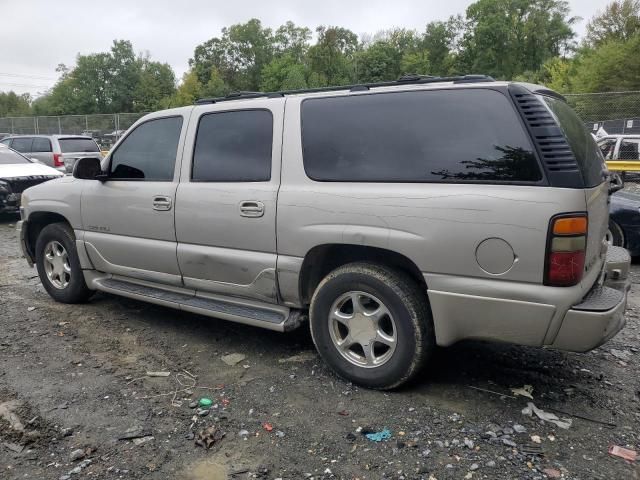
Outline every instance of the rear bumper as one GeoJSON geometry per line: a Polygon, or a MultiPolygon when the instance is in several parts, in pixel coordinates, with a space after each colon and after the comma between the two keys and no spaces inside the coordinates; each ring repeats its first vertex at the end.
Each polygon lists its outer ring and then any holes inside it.
{"type": "Polygon", "coordinates": [[[584,352],[596,348],[609,340],[623,328],[626,322],[624,315],[627,303],[627,297],[631,282],[629,275],[630,257],[627,251],[618,247],[609,247],[605,267],[605,281],[601,284],[596,284],[580,302],[567,311],[557,335],[550,347],[570,351],[584,352]]]}

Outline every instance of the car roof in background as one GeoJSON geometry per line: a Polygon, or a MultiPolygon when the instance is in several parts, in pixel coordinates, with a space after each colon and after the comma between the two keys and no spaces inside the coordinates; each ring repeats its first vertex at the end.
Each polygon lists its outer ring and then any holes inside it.
{"type": "Polygon", "coordinates": [[[22,138],[27,137],[31,138],[32,137],[43,138],[66,139],[88,139],[92,140],[94,138],[86,135],[62,134],[53,134],[49,135],[39,134],[15,134],[4,138],[22,138]]]}

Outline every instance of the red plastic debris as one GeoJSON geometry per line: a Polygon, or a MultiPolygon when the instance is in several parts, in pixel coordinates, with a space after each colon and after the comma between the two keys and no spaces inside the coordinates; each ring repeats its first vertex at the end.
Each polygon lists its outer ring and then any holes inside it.
{"type": "Polygon", "coordinates": [[[342,410],[338,412],[338,415],[343,416],[348,416],[349,414],[350,413],[346,410],[342,410]]]}
{"type": "Polygon", "coordinates": [[[264,422],[262,426],[263,426],[264,430],[271,432],[273,430],[273,426],[269,423],[264,422]]]}
{"type": "Polygon", "coordinates": [[[637,459],[637,452],[633,450],[628,449],[614,445],[609,446],[608,454],[619,457],[632,462],[637,459]]]}
{"type": "Polygon", "coordinates": [[[225,407],[229,405],[230,404],[230,400],[226,398],[223,398],[221,401],[221,402],[225,407]]]}

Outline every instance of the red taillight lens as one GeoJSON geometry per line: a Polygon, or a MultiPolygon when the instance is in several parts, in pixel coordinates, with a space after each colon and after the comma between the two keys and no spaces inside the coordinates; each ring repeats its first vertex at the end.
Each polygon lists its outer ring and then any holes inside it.
{"type": "Polygon", "coordinates": [[[571,286],[576,284],[581,280],[584,268],[585,258],[585,250],[574,252],[551,252],[548,261],[547,284],[557,286],[571,286]]]}
{"type": "Polygon", "coordinates": [[[62,154],[56,153],[54,153],[53,156],[54,165],[55,167],[59,167],[64,166],[64,163],[62,158],[62,154]]]}
{"type": "Polygon", "coordinates": [[[552,219],[549,230],[545,279],[545,285],[556,286],[573,286],[580,282],[584,273],[586,246],[586,240],[588,224],[586,215],[563,215],[552,219]]]}

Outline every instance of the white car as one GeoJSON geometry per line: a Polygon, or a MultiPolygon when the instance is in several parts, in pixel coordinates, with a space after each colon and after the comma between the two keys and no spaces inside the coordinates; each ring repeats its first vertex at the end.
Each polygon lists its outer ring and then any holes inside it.
{"type": "Polygon", "coordinates": [[[24,190],[30,187],[52,179],[64,176],[62,173],[55,169],[28,158],[0,143],[0,213],[17,213],[20,206],[21,195],[24,190]]]}

